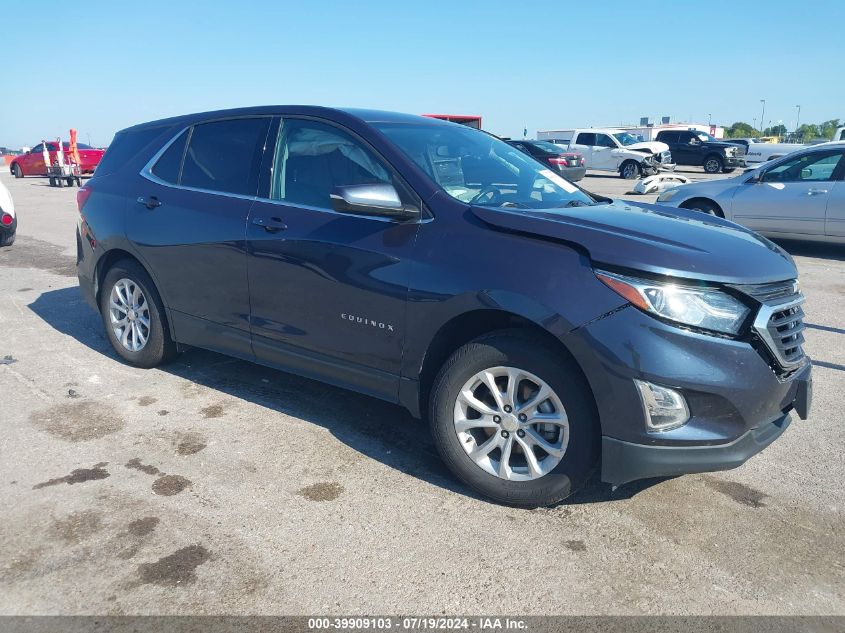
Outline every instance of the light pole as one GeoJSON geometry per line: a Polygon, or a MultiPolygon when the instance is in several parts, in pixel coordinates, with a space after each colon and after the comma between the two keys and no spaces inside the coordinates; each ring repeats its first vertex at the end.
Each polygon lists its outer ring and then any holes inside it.
{"type": "MultiPolygon", "coordinates": [[[[766,101],[765,99],[761,99],[760,101],[762,105],[762,111],[760,120],[761,122],[761,129],[765,124],[765,107],[766,101]]],[[[761,131],[762,133],[762,128],[761,131]]]]}
{"type": "Polygon", "coordinates": [[[795,106],[797,108],[796,127],[796,135],[798,130],[800,121],[800,114],[801,106],[800,104],[795,106]]]}
{"type": "Polygon", "coordinates": [[[712,114],[708,114],[708,127],[711,127],[712,125],[712,114]]]}

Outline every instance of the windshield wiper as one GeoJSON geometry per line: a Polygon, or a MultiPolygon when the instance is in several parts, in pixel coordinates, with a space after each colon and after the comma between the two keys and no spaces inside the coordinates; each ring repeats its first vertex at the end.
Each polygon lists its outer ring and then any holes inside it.
{"type": "Polygon", "coordinates": [[[584,202],[580,200],[571,200],[565,204],[563,208],[575,207],[588,206],[593,206],[592,204],[584,202]]]}

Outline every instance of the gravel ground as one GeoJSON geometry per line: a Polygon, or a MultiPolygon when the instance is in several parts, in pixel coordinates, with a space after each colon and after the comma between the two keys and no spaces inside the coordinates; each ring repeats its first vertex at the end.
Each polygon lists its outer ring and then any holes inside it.
{"type": "MultiPolygon", "coordinates": [[[[845,248],[784,244],[796,255],[808,301],[807,349],[815,361],[815,404],[809,421],[796,420],[780,440],[738,470],[631,484],[614,491],[596,482],[567,503],[550,509],[523,511],[489,504],[455,483],[438,460],[425,426],[394,405],[197,349],[160,369],[139,371],[116,360],[97,317],[78,293],[74,264],[75,189],[53,189],[41,178],[19,180],[0,174],[16,200],[19,216],[19,241],[0,252],[0,409],[3,433],[0,466],[0,614],[327,614],[384,613],[613,614],[845,614],[845,512],[842,395],[845,390],[845,248]]],[[[612,196],[623,195],[632,184],[611,176],[589,175],[581,185],[612,196]]]]}

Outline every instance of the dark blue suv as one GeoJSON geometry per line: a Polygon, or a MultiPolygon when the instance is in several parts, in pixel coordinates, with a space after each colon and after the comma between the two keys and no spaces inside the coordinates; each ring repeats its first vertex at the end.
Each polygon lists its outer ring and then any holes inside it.
{"type": "Polygon", "coordinates": [[[483,132],[443,121],[387,112],[279,105],[197,114],[143,124],[119,131],[94,176],[79,193],[78,266],[81,291],[100,312],[113,348],[131,365],[153,368],[187,346],[198,346],[317,379],[397,403],[430,420],[433,437],[446,464],[468,485],[499,502],[528,506],[558,502],[577,489],[599,466],[602,480],[618,485],[635,479],[736,467],[776,439],[788,427],[791,410],[806,418],[811,398],[810,364],[802,349],[803,316],[794,263],[779,247],[740,226],[699,212],[614,201],[588,194],[517,149],[483,132]]]}

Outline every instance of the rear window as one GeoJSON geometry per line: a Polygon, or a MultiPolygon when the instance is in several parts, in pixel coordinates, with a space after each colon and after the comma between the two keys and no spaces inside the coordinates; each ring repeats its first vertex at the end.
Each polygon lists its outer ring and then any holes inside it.
{"type": "Polygon", "coordinates": [[[536,141],[529,143],[539,149],[547,152],[554,153],[560,153],[564,150],[558,146],[553,143],[544,141],[536,141]]]}
{"type": "Polygon", "coordinates": [[[153,127],[130,131],[122,131],[117,133],[95,171],[96,176],[108,175],[115,172],[147,146],[164,131],[167,127],[153,127]]]}
{"type": "Polygon", "coordinates": [[[163,180],[172,184],[178,184],[188,134],[185,130],[167,149],[162,155],[151,170],[154,175],[163,180]]]}
{"type": "Polygon", "coordinates": [[[256,193],[258,169],[270,121],[270,117],[233,119],[194,125],[182,168],[181,185],[214,191],[245,195],[256,193]]]}

